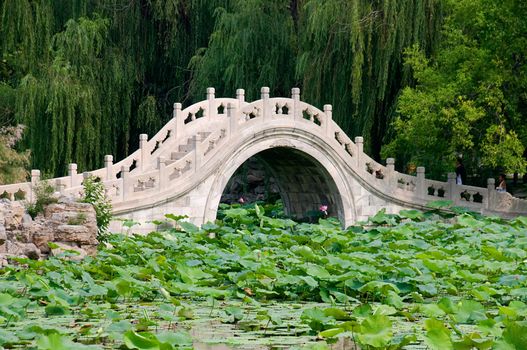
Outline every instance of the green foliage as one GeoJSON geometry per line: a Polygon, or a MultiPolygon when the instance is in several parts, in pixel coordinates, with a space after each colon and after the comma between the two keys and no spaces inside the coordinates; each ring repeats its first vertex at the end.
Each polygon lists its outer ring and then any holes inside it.
{"type": "MultiPolygon", "coordinates": [[[[83,180],[84,193],[83,202],[92,204],[95,210],[98,229],[98,240],[104,239],[104,235],[108,232],[108,228],[112,217],[112,206],[110,201],[106,195],[106,190],[104,185],[98,177],[91,176],[83,180]]],[[[77,217],[78,220],[83,219],[77,217]]]]}
{"type": "MultiPolygon", "coordinates": [[[[29,164],[29,151],[23,152],[17,152],[14,147],[22,135],[23,127],[20,125],[16,127],[4,127],[0,128],[0,184],[6,184],[20,182],[24,182],[28,174],[27,168],[29,164]]],[[[2,86],[0,82],[0,100],[2,93],[2,86]]],[[[1,109],[2,107],[0,104],[0,113],[2,113],[1,109]]]]}
{"type": "Polygon", "coordinates": [[[417,44],[405,50],[405,64],[412,69],[417,86],[403,89],[397,105],[398,116],[393,124],[393,139],[383,150],[383,156],[396,156],[403,164],[410,162],[424,165],[428,173],[437,178],[453,168],[455,158],[461,153],[465,159],[466,166],[481,173],[480,165],[506,172],[525,172],[527,162],[524,157],[527,143],[527,131],[524,120],[526,98],[524,93],[526,81],[524,56],[525,48],[525,38],[523,34],[526,28],[524,19],[527,12],[527,6],[522,2],[511,1],[495,2],[487,0],[447,1],[449,14],[443,27],[443,38],[437,52],[428,56],[417,44]]]}
{"type": "Polygon", "coordinates": [[[334,103],[334,119],[351,135],[364,134],[367,148],[378,158],[380,144],[394,110],[393,105],[401,87],[408,83],[408,71],[402,66],[402,48],[417,42],[430,53],[436,43],[442,16],[442,0],[416,1],[386,1],[382,2],[333,0],[324,2],[307,0],[169,0],[131,1],[125,0],[94,1],[6,0],[0,2],[0,125],[9,120],[21,122],[29,126],[23,146],[32,150],[31,166],[56,175],[66,174],[68,162],[77,162],[80,171],[101,167],[104,154],[113,154],[116,160],[121,159],[137,147],[139,133],[155,133],[162,124],[171,118],[172,104],[177,101],[188,103],[202,99],[205,87],[216,86],[218,96],[232,96],[236,88],[246,88],[248,99],[258,98],[260,86],[270,86],[272,95],[288,95],[295,84],[302,88],[304,99],[318,105],[334,103]]]}
{"type": "Polygon", "coordinates": [[[508,220],[464,214],[444,218],[436,212],[405,211],[400,215],[379,214],[366,224],[344,230],[334,221],[321,219],[318,224],[295,223],[290,220],[266,216],[274,206],[237,207],[222,208],[224,219],[200,227],[182,224],[184,218],[176,215],[167,216],[182,225],[145,235],[108,235],[96,258],[87,258],[80,262],[69,261],[60,256],[44,261],[19,259],[18,264],[0,268],[0,324],[6,325],[11,333],[0,332],[0,344],[5,347],[82,348],[82,343],[134,349],[187,349],[206,339],[196,330],[203,326],[208,332],[235,330],[234,338],[210,340],[219,343],[236,340],[236,344],[261,341],[271,344],[276,335],[287,335],[298,344],[313,342],[314,336],[332,342],[345,337],[350,343],[344,348],[379,349],[403,349],[411,344],[437,349],[524,349],[527,308],[526,230],[527,218],[508,220]],[[188,327],[193,329],[192,336],[179,330],[188,327]],[[181,328],[172,332],[175,323],[181,328]]]}
{"type": "Polygon", "coordinates": [[[192,1],[174,0],[133,1],[119,0],[103,1],[74,0],[65,2],[45,0],[0,1],[0,126],[15,119],[28,126],[23,145],[32,150],[31,166],[56,175],[66,174],[68,162],[76,162],[81,170],[91,170],[102,165],[103,154],[114,154],[116,160],[122,158],[137,147],[137,134],[145,132],[152,134],[169,118],[173,102],[186,99],[191,73],[186,67],[198,48],[206,45],[214,25],[213,13],[216,8],[228,4],[230,0],[192,1]]]}
{"type": "Polygon", "coordinates": [[[33,189],[34,202],[28,202],[26,205],[26,210],[30,216],[34,219],[37,215],[43,213],[46,206],[53,203],[56,203],[58,199],[54,196],[55,190],[53,186],[48,182],[42,181],[35,185],[33,189]]]}
{"type": "Polygon", "coordinates": [[[86,216],[85,213],[79,213],[74,217],[72,217],[68,218],[67,224],[70,225],[80,225],[84,224],[86,220],[86,216]]]}

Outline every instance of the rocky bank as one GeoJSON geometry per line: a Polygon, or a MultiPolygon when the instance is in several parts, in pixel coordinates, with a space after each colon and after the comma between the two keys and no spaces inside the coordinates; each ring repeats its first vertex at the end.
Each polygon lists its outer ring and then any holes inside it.
{"type": "Polygon", "coordinates": [[[91,204],[77,202],[69,198],[64,197],[59,199],[58,203],[50,204],[45,208],[44,213],[38,215],[34,220],[26,212],[22,203],[5,199],[0,199],[0,264],[5,265],[11,257],[27,257],[33,259],[41,259],[51,255],[66,254],[70,260],[80,260],[87,256],[96,254],[98,242],[97,237],[97,225],[95,211],[91,204]]]}

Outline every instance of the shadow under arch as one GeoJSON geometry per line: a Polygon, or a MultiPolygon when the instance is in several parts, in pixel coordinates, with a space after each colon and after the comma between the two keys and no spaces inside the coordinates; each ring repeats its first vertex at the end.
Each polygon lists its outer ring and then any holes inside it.
{"type": "Polygon", "coordinates": [[[313,145],[313,138],[308,141],[299,139],[291,140],[277,140],[268,136],[257,142],[252,142],[246,147],[242,147],[229,157],[216,172],[216,178],[213,184],[206,204],[204,222],[215,220],[221,196],[229,180],[243,163],[254,155],[263,161],[272,172],[278,186],[280,195],[283,201],[286,214],[296,219],[304,218],[308,212],[318,210],[321,205],[328,205],[328,215],[338,217],[343,226],[347,227],[355,221],[355,216],[352,194],[347,182],[340,174],[338,164],[324,151],[324,147],[317,147],[313,145]]]}

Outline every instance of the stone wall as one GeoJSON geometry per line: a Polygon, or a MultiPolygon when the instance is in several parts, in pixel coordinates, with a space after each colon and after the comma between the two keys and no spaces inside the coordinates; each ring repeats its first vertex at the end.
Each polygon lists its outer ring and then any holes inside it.
{"type": "Polygon", "coordinates": [[[22,203],[5,199],[0,199],[0,263],[5,264],[10,257],[27,257],[33,259],[41,259],[50,255],[67,254],[69,259],[79,260],[89,255],[95,255],[97,250],[97,227],[95,211],[91,204],[76,202],[70,198],[62,197],[57,203],[48,205],[43,214],[39,214],[34,220],[26,212],[22,203]]]}

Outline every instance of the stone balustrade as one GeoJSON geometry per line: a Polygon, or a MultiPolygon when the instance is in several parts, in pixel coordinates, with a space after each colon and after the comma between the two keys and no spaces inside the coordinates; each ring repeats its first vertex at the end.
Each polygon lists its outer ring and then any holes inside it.
{"type": "MultiPolygon", "coordinates": [[[[416,177],[395,171],[394,158],[388,158],[385,166],[376,162],[363,151],[363,137],[356,137],[353,142],[332,119],[332,105],[325,105],[321,110],[301,100],[299,88],[293,88],[291,98],[271,97],[267,87],[262,87],[260,100],[246,103],[244,89],[237,89],[235,98],[216,98],[214,88],[207,89],[205,100],[184,108],[180,103],[174,103],[173,118],[151,138],[144,134],[139,135],[139,148],[123,160],[115,163],[112,155],[105,155],[102,168],[91,171],[92,175],[100,177],[105,185],[117,213],[133,212],[135,207],[155,207],[176,193],[190,193],[209,177],[236,151],[257,142],[256,135],[263,140],[268,136],[276,139],[267,147],[299,148],[313,140],[313,147],[322,143],[326,156],[335,164],[338,174],[330,173],[333,178],[340,176],[349,182],[358,183],[368,193],[379,199],[378,203],[397,203],[393,206],[423,208],[430,200],[445,199],[452,200],[454,204],[487,213],[507,215],[527,214],[527,201],[512,197],[508,194],[497,193],[490,178],[488,188],[482,188],[455,184],[455,176],[450,173],[447,182],[426,179],[424,167],[418,167],[416,177]],[[289,136],[281,136],[286,130],[289,136]]],[[[32,200],[33,190],[40,177],[38,170],[33,170],[31,182],[0,186],[0,197],[16,200],[32,200]]],[[[81,194],[83,174],[78,172],[77,164],[69,164],[67,176],[50,180],[59,193],[81,194]]],[[[357,201],[362,195],[360,189],[351,190],[350,196],[342,194],[347,203],[340,211],[354,210],[353,220],[367,216],[359,214],[357,201]]]]}

